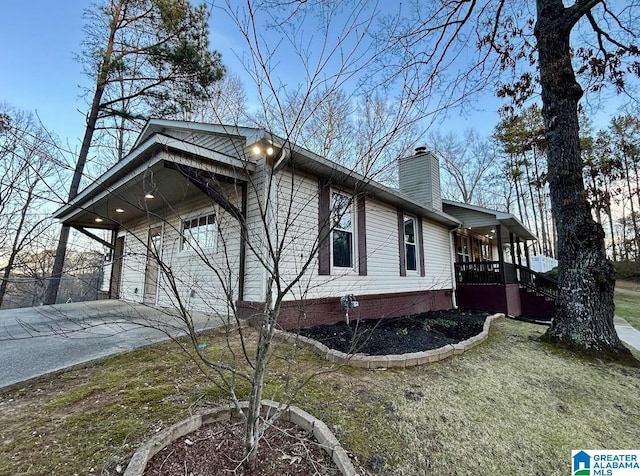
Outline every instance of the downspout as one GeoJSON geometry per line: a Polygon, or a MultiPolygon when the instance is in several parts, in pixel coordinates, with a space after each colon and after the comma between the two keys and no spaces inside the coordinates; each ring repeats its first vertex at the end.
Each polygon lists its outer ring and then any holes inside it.
{"type": "Polygon", "coordinates": [[[111,250],[111,271],[109,279],[109,290],[107,296],[108,300],[114,299],[113,293],[114,289],[114,271],[116,255],[116,246],[118,230],[114,228],[111,235],[111,242],[113,246],[111,250]]]}
{"type": "Polygon", "coordinates": [[[245,268],[246,254],[246,246],[248,230],[247,221],[247,201],[248,197],[247,188],[247,182],[241,182],[241,207],[242,221],[239,220],[241,232],[240,241],[239,261],[238,294],[238,301],[244,301],[245,268]]]}
{"type": "Polygon", "coordinates": [[[463,225],[459,225],[455,228],[450,230],[449,234],[450,250],[451,273],[452,293],[452,305],[454,309],[458,309],[456,294],[457,287],[456,284],[455,259],[455,248],[454,233],[461,229],[463,225]]]}

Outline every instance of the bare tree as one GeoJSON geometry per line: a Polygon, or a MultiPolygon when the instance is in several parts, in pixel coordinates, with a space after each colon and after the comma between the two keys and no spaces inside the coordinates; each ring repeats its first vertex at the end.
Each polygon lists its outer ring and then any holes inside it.
{"type": "Polygon", "coordinates": [[[201,97],[184,98],[188,106],[174,114],[167,114],[167,118],[189,121],[231,124],[246,124],[250,122],[250,115],[248,110],[247,99],[243,83],[240,77],[231,72],[226,72],[224,77],[208,86],[201,97]]]}
{"type": "MultiPolygon", "coordinates": [[[[283,106],[289,115],[299,116],[298,111],[303,107],[305,120],[300,122],[297,130],[293,132],[299,144],[334,162],[345,166],[372,179],[392,185],[397,183],[395,165],[397,158],[408,155],[425,134],[419,116],[407,109],[405,105],[384,98],[380,95],[357,89],[348,95],[340,88],[332,90],[315,92],[309,99],[305,93],[299,88],[284,97],[283,106]]],[[[275,123],[279,123],[279,119],[271,118],[275,123]]]]}
{"type": "MultiPolygon", "coordinates": [[[[318,253],[327,242],[332,231],[343,223],[342,219],[355,203],[364,185],[382,175],[389,162],[387,156],[398,139],[418,121],[419,117],[402,91],[395,99],[393,107],[372,98],[366,88],[351,94],[365,119],[358,122],[356,137],[368,139],[349,155],[352,161],[347,167],[334,166],[336,183],[350,183],[346,202],[334,201],[328,214],[321,223],[311,223],[303,217],[316,212],[319,195],[330,195],[331,179],[310,189],[304,173],[297,164],[297,142],[303,142],[307,130],[319,134],[313,142],[323,153],[336,154],[346,150],[337,133],[350,130],[344,109],[354,106],[341,93],[342,88],[362,75],[378,53],[368,49],[362,42],[376,17],[376,9],[365,3],[308,5],[295,2],[247,2],[243,12],[234,9],[228,1],[227,8],[246,42],[249,55],[246,67],[257,88],[261,109],[256,115],[268,131],[276,131],[281,136],[274,139],[279,157],[266,163],[263,173],[250,180],[248,192],[260,206],[246,214],[258,219],[256,227],[241,225],[250,254],[266,271],[266,301],[263,308],[255,315],[260,336],[250,356],[251,374],[244,377],[250,382],[248,410],[244,411],[246,467],[251,468],[256,457],[259,442],[269,421],[260,420],[260,408],[274,336],[279,323],[282,304],[289,296],[301,301],[318,286],[318,280],[330,281],[332,276],[318,275],[318,253]],[[301,85],[282,83],[277,71],[278,45],[267,43],[259,33],[259,18],[267,19],[279,36],[295,54],[287,56],[288,69],[302,72],[301,85]],[[314,33],[323,42],[309,52],[307,35],[294,19],[310,15],[316,19],[314,33]]],[[[294,394],[301,386],[290,387],[294,394]]]]}
{"type": "Polygon", "coordinates": [[[432,132],[429,136],[429,142],[431,146],[443,159],[442,166],[445,173],[445,185],[442,190],[449,198],[471,204],[485,205],[481,198],[483,190],[496,164],[497,154],[488,141],[482,139],[477,131],[473,129],[466,129],[460,139],[454,132],[443,134],[439,132],[432,132]]]}
{"type": "Polygon", "coordinates": [[[585,352],[638,363],[618,338],[613,325],[613,297],[615,273],[605,254],[603,229],[592,218],[583,183],[577,106],[585,91],[575,77],[579,74],[588,92],[598,91],[610,84],[619,91],[629,86],[629,78],[638,76],[638,27],[636,5],[614,5],[602,0],[577,0],[566,6],[562,0],[536,0],[536,11],[530,11],[524,2],[517,8],[505,1],[464,2],[456,0],[437,4],[419,3],[408,18],[397,18],[389,22],[393,27],[385,32],[403,56],[401,70],[412,77],[415,84],[430,84],[422,88],[431,94],[440,92],[446,98],[464,98],[482,88],[492,87],[499,80],[498,95],[512,99],[518,107],[539,91],[542,99],[551,204],[557,228],[560,288],[556,316],[545,337],[548,341],[585,352]],[[478,53],[466,61],[462,53],[471,37],[478,48],[478,53]]]}
{"type": "MultiPolygon", "coordinates": [[[[136,222],[121,222],[127,233],[122,247],[133,272],[146,276],[143,285],[123,283],[123,297],[144,301],[155,296],[176,309],[179,325],[189,332],[189,345],[185,347],[201,366],[214,374],[245,420],[245,467],[251,471],[263,433],[280,412],[263,420],[260,412],[265,390],[264,382],[275,357],[273,343],[278,327],[285,323],[284,302],[289,302],[287,319],[291,319],[291,302],[304,302],[326,284],[338,286],[341,275],[329,275],[326,260],[317,258],[332,242],[348,251],[355,229],[353,209],[363,203],[363,193],[372,180],[383,176],[392,153],[408,145],[405,133],[420,119],[405,91],[393,97],[372,96],[364,84],[351,105],[365,117],[356,132],[356,137],[368,140],[349,152],[354,161],[348,166],[337,165],[297,145],[306,128],[323,131],[318,145],[326,152],[334,150],[333,133],[321,120],[333,117],[327,99],[337,97],[343,85],[363,74],[377,52],[360,43],[375,18],[375,12],[360,5],[328,5],[314,24],[323,35],[323,47],[311,53],[306,49],[308,30],[298,29],[290,15],[317,12],[314,5],[260,5],[249,1],[239,10],[230,1],[225,8],[246,41],[247,69],[257,91],[260,110],[253,114],[258,127],[251,128],[254,145],[233,138],[242,137],[243,126],[203,125],[232,138],[234,158],[232,176],[227,178],[179,164],[174,166],[186,183],[175,184],[171,202],[153,191],[155,177],[150,172],[140,184],[149,201],[130,199],[126,207],[141,209],[146,215],[136,222]],[[230,341],[231,358],[225,361],[201,348],[192,317],[193,304],[223,318],[230,324],[238,324],[238,343],[230,341]],[[250,309],[257,331],[254,336],[239,324],[247,309],[238,307],[239,294],[250,287],[265,300],[250,309]],[[283,41],[293,53],[286,53],[287,71],[302,72],[301,84],[283,83],[277,66],[283,41]],[[263,22],[274,28],[282,42],[273,45],[262,36],[263,22]],[[305,168],[305,157],[312,157],[323,170],[321,181],[305,168]],[[180,189],[203,191],[203,202],[194,203],[192,194],[179,204],[180,189]],[[255,278],[239,271],[241,265],[255,270],[255,278]],[[239,405],[248,387],[248,408],[239,405]],[[194,209],[211,211],[193,216],[194,209]]],[[[286,375],[277,396],[284,408],[316,371],[304,376],[286,375]]],[[[346,252],[341,257],[354,272],[361,257],[346,252]]],[[[294,319],[302,319],[305,311],[303,304],[294,319]]],[[[398,223],[394,220],[390,228],[397,232],[398,223]]],[[[102,221],[115,219],[104,214],[102,221]]],[[[396,206],[389,208],[396,218],[396,206]]],[[[284,358],[278,364],[288,366],[284,358]]]]}
{"type": "Polygon", "coordinates": [[[2,306],[9,283],[15,272],[23,267],[26,256],[45,244],[43,237],[45,233],[54,223],[49,214],[56,199],[53,190],[59,186],[56,175],[57,165],[60,161],[55,158],[57,151],[49,145],[49,135],[36,120],[32,114],[15,110],[3,104],[0,114],[4,119],[0,131],[0,226],[3,230],[0,246],[0,256],[3,265],[0,287],[0,306],[2,306]]]}

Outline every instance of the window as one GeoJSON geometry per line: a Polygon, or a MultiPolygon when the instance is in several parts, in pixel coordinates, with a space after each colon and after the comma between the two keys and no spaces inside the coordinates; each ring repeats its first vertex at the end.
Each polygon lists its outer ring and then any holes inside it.
{"type": "Polygon", "coordinates": [[[416,220],[412,217],[404,216],[404,232],[405,254],[406,271],[417,271],[417,264],[418,260],[417,256],[416,235],[416,220]]]}
{"type": "Polygon", "coordinates": [[[352,202],[351,198],[338,192],[333,192],[331,203],[332,247],[333,267],[349,268],[353,268],[353,223],[352,202]]]}
{"type": "Polygon", "coordinates": [[[215,221],[215,214],[209,214],[185,220],[182,223],[182,231],[181,250],[198,249],[214,249],[216,245],[216,237],[217,227],[215,221]]]}
{"type": "Polygon", "coordinates": [[[458,260],[461,263],[470,261],[470,254],[468,242],[468,236],[460,234],[456,234],[456,244],[458,260]]]}

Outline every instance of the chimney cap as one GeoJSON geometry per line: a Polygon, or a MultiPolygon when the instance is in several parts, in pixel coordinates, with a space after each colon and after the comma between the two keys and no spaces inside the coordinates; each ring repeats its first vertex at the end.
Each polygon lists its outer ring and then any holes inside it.
{"type": "Polygon", "coordinates": [[[415,155],[419,155],[422,154],[427,153],[427,147],[425,146],[419,146],[415,148],[415,155]]]}

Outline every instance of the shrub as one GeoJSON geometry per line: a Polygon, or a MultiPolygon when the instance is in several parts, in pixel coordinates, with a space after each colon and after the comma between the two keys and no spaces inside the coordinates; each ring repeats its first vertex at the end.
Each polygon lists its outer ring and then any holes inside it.
{"type": "Polygon", "coordinates": [[[617,275],[617,279],[635,281],[640,283],[640,262],[636,261],[628,261],[619,261],[613,263],[616,270],[617,275]]]}

